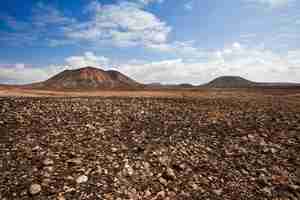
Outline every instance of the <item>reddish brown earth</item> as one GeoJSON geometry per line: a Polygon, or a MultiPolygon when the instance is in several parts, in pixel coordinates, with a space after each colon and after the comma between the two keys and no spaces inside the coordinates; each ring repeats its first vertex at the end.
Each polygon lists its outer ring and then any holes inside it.
{"type": "MultiPolygon", "coordinates": [[[[175,199],[268,199],[275,200],[300,199],[300,92],[296,90],[218,90],[186,91],[107,91],[89,93],[59,92],[26,90],[26,95],[36,97],[0,97],[0,199],[68,199],[175,199]],[[65,96],[55,98],[50,96],[65,96]]],[[[15,89],[14,94],[21,95],[25,90],[15,89]]],[[[12,89],[6,89],[5,95],[12,95],[12,89]]]]}

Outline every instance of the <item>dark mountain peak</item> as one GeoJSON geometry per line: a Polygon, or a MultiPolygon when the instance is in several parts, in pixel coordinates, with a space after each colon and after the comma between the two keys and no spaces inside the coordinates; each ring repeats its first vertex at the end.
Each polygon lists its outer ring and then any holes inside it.
{"type": "Polygon", "coordinates": [[[222,76],[213,80],[207,84],[205,85],[209,87],[222,88],[235,88],[248,87],[252,87],[256,85],[256,83],[248,80],[239,76],[222,76]]]}
{"type": "Polygon", "coordinates": [[[244,78],[239,76],[227,75],[226,76],[222,76],[218,77],[215,79],[213,80],[237,80],[250,81],[244,78]]]}

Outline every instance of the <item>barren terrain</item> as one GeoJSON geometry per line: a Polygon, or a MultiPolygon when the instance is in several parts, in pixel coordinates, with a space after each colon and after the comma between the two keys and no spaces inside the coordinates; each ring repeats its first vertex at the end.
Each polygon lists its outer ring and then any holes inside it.
{"type": "Polygon", "coordinates": [[[297,90],[239,91],[234,90],[186,91],[125,91],[84,93],[76,92],[27,91],[19,89],[2,89],[0,104],[0,199],[131,199],[274,199],[300,199],[300,96],[297,90]]]}

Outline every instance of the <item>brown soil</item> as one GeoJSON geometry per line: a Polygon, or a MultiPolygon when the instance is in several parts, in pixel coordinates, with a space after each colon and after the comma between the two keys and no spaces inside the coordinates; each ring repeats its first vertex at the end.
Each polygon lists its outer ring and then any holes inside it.
{"type": "Polygon", "coordinates": [[[165,91],[108,91],[85,93],[22,90],[2,88],[0,103],[0,199],[131,199],[252,199],[300,199],[300,93],[294,90],[243,91],[239,90],[165,91]]]}

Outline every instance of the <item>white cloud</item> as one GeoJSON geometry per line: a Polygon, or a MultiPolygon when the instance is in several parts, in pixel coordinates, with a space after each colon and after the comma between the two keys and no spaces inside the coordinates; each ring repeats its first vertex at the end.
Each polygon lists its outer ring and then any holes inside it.
{"type": "Polygon", "coordinates": [[[76,19],[69,17],[65,16],[61,11],[54,7],[50,5],[39,2],[30,10],[30,15],[25,18],[21,20],[18,20],[14,17],[7,15],[0,15],[0,20],[2,20],[7,27],[11,28],[0,31],[0,41],[8,45],[21,46],[29,45],[27,46],[37,45],[41,45],[58,46],[58,44],[69,44],[73,41],[66,42],[66,40],[62,34],[63,27],[69,26],[76,23],[76,19]]]}
{"type": "Polygon", "coordinates": [[[202,57],[207,55],[205,51],[201,50],[195,46],[195,41],[186,41],[182,42],[176,41],[171,43],[153,44],[148,44],[147,43],[146,48],[155,50],[156,51],[160,51],[163,53],[169,53],[177,56],[187,58],[185,57],[193,58],[198,57],[202,57]]]}
{"type": "Polygon", "coordinates": [[[200,60],[177,59],[171,60],[148,62],[135,64],[133,63],[125,65],[119,69],[136,79],[136,80],[149,83],[154,82],[177,83],[186,83],[184,82],[199,84],[209,81],[216,77],[224,75],[235,75],[244,77],[255,81],[292,82],[296,82],[300,80],[299,51],[290,52],[285,55],[281,55],[261,47],[252,48],[246,47],[237,42],[223,49],[210,52],[207,52],[207,56],[206,59],[200,60]]]}
{"type": "Polygon", "coordinates": [[[262,5],[271,6],[269,7],[276,8],[286,6],[290,3],[296,1],[294,0],[242,0],[244,1],[252,3],[256,3],[262,5]]]}
{"type": "Polygon", "coordinates": [[[125,0],[115,4],[109,4],[101,5],[98,1],[94,0],[89,2],[83,11],[87,20],[79,22],[76,18],[69,17],[59,10],[51,5],[40,2],[35,5],[32,9],[31,14],[26,21],[17,20],[11,16],[0,16],[0,19],[4,21],[7,26],[16,31],[13,32],[5,31],[0,31],[0,40],[10,45],[43,45],[47,44],[51,47],[80,44],[84,43],[90,45],[97,46],[102,45],[122,47],[139,46],[156,45],[165,44],[171,31],[171,27],[165,22],[161,20],[151,12],[145,10],[145,6],[154,3],[163,3],[163,0],[125,0]]]}
{"type": "Polygon", "coordinates": [[[184,4],[184,6],[185,10],[189,11],[193,9],[193,1],[190,1],[184,4]]]}
{"type": "Polygon", "coordinates": [[[35,82],[43,81],[67,69],[75,69],[89,66],[98,67],[104,70],[109,65],[110,61],[109,59],[103,56],[97,56],[92,52],[86,52],[81,56],[72,56],[65,58],[65,63],[61,65],[53,65],[34,67],[23,63],[11,64],[10,65],[6,64],[0,64],[0,83],[13,84],[25,84],[35,82]]]}
{"type": "Polygon", "coordinates": [[[247,39],[256,37],[257,35],[253,33],[250,33],[246,34],[242,34],[241,33],[240,38],[247,39]]]}
{"type": "Polygon", "coordinates": [[[236,42],[234,43],[233,43],[232,47],[235,49],[241,49],[242,48],[240,43],[236,42]]]}
{"type": "Polygon", "coordinates": [[[147,5],[151,3],[162,3],[165,1],[163,0],[134,0],[134,2],[141,3],[145,5],[147,5]]]}
{"type": "Polygon", "coordinates": [[[20,64],[10,65],[0,65],[0,79],[1,83],[12,84],[20,84],[34,82],[38,80],[44,80],[48,77],[47,70],[42,69],[38,68],[34,68],[29,66],[25,68],[25,64],[22,64],[18,63],[20,64]]]}
{"type": "Polygon", "coordinates": [[[294,50],[292,51],[288,51],[288,59],[294,64],[299,66],[300,64],[300,50],[294,50]]]}
{"type": "Polygon", "coordinates": [[[71,26],[64,29],[66,37],[75,40],[87,41],[95,43],[104,42],[108,42],[113,45],[125,47],[130,46],[154,44],[162,44],[166,42],[171,29],[167,24],[159,19],[153,14],[145,10],[134,3],[125,2],[113,5],[101,5],[93,0],[94,10],[89,9],[92,13],[92,17],[89,21],[71,26]]]}
{"type": "Polygon", "coordinates": [[[65,24],[66,25],[72,23],[73,23],[76,21],[75,19],[64,16],[58,9],[47,4],[47,5],[41,2],[39,2],[33,9],[32,23],[40,28],[43,26],[52,25],[61,25],[65,24]]]}
{"type": "Polygon", "coordinates": [[[97,56],[92,52],[85,52],[83,56],[72,56],[65,59],[67,65],[74,67],[79,67],[77,68],[91,66],[96,67],[100,67],[105,68],[109,63],[109,59],[103,56],[97,56]]]}
{"type": "Polygon", "coordinates": [[[16,69],[21,70],[25,68],[25,64],[21,63],[17,63],[15,66],[16,69]]]}
{"type": "Polygon", "coordinates": [[[47,40],[47,42],[50,48],[51,47],[56,47],[68,45],[74,45],[77,43],[75,42],[70,40],[64,39],[51,39],[47,40]]]}
{"type": "Polygon", "coordinates": [[[180,83],[185,83],[189,82],[193,83],[197,83],[204,80],[205,76],[209,78],[209,74],[203,74],[203,73],[207,67],[199,65],[199,63],[188,63],[181,59],[175,59],[171,60],[156,61],[142,64],[135,65],[131,64],[123,65],[119,70],[127,74],[133,78],[139,81],[147,83],[153,83],[158,82],[171,84],[180,83]]]}

